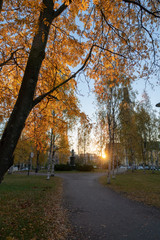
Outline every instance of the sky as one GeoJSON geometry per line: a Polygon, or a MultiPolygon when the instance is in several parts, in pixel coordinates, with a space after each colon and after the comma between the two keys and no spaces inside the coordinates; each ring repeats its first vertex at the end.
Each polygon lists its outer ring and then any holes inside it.
{"type": "Polygon", "coordinates": [[[160,102],[160,84],[158,84],[156,79],[152,79],[151,77],[150,81],[153,85],[152,87],[151,84],[147,83],[145,85],[145,81],[142,79],[138,80],[133,83],[133,89],[137,90],[139,93],[137,97],[138,100],[141,100],[142,99],[142,95],[144,91],[145,90],[149,96],[151,104],[153,107],[154,108],[158,111],[158,109],[155,105],[160,102]]]}
{"type": "MultiPolygon", "coordinates": [[[[146,92],[149,96],[151,103],[152,107],[158,111],[158,109],[155,105],[160,102],[160,83],[159,86],[156,82],[156,79],[150,79],[150,81],[153,85],[152,87],[150,83],[146,83],[146,81],[142,79],[138,79],[140,80],[137,80],[132,84],[133,90],[138,91],[137,100],[140,101],[142,100],[142,96],[145,90],[146,92]]],[[[92,120],[96,109],[95,99],[95,95],[94,94],[91,90],[93,90],[94,86],[93,81],[92,79],[90,83],[90,88],[88,87],[88,83],[85,82],[81,83],[78,84],[78,88],[82,95],[84,96],[78,95],[78,96],[81,106],[81,110],[84,111],[92,120]]]]}
{"type": "MultiPolygon", "coordinates": [[[[85,112],[86,116],[87,114],[91,120],[91,122],[95,122],[95,117],[96,105],[96,101],[95,96],[93,92],[94,85],[94,81],[90,79],[89,87],[87,82],[83,81],[79,82],[78,85],[78,93],[81,93],[77,95],[80,102],[81,108],[81,110],[85,112]]],[[[139,79],[135,81],[132,85],[133,89],[134,90],[138,92],[137,99],[139,101],[141,101],[144,90],[148,95],[150,99],[151,104],[156,111],[159,112],[160,108],[155,107],[156,104],[160,102],[160,83],[158,84],[156,79],[153,77],[150,78],[150,83],[149,82],[147,82],[143,79],[139,79]],[[151,84],[152,82],[153,86],[151,86],[151,84]]],[[[71,140],[71,144],[73,149],[77,152],[77,137],[76,128],[72,135],[71,140]]],[[[94,145],[94,143],[92,143],[90,147],[90,151],[94,152],[93,149],[94,149],[96,153],[96,149],[94,145]]],[[[92,136],[92,140],[94,138],[93,134],[92,136]]]]}

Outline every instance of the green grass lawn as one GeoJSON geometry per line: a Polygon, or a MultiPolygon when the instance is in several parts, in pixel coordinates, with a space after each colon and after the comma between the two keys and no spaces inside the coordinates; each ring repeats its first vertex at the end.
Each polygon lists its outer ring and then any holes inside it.
{"type": "Polygon", "coordinates": [[[146,204],[154,206],[160,208],[160,172],[155,172],[153,175],[151,171],[146,171],[145,175],[144,172],[140,170],[133,173],[129,171],[124,174],[117,175],[116,178],[111,180],[111,184],[107,185],[106,176],[102,177],[100,180],[101,183],[108,186],[114,190],[121,193],[125,195],[131,199],[138,201],[143,202],[146,204]]]}
{"type": "Polygon", "coordinates": [[[13,239],[24,240],[53,239],[57,240],[64,239],[66,235],[68,230],[66,226],[66,216],[64,211],[61,206],[62,196],[62,183],[60,179],[56,177],[46,180],[46,176],[30,176],[18,175],[12,174],[14,175],[6,175],[3,182],[0,186],[0,240],[9,240],[13,239]]]}

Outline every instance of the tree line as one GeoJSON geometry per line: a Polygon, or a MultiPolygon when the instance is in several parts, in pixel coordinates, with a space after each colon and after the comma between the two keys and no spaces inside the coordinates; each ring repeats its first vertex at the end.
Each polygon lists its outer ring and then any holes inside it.
{"type": "Polygon", "coordinates": [[[108,182],[110,182],[110,177],[111,167],[114,175],[114,169],[116,165],[124,164],[127,167],[131,167],[133,171],[139,164],[143,165],[143,169],[147,165],[154,165],[158,168],[159,161],[160,141],[159,136],[160,126],[159,117],[151,105],[150,100],[146,92],[144,90],[142,101],[136,101],[136,94],[132,90],[129,83],[128,86],[119,85],[111,88],[104,86],[105,90],[105,94],[99,94],[99,92],[96,92],[98,109],[97,114],[97,132],[98,140],[101,150],[105,149],[108,160],[109,166],[109,170],[108,182]]]}

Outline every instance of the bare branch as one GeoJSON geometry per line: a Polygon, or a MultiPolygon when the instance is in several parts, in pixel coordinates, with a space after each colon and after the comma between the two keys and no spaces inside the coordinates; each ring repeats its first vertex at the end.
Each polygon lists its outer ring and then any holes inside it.
{"type": "Polygon", "coordinates": [[[156,56],[155,58],[156,53],[155,48],[154,40],[151,34],[147,28],[142,25],[142,27],[148,34],[151,39],[153,48],[154,56],[154,63],[156,60],[155,61],[156,56]]]}
{"type": "Polygon", "coordinates": [[[123,55],[124,54],[117,53],[115,52],[110,50],[107,48],[94,44],[95,47],[99,48],[108,52],[114,55],[116,55],[124,58],[126,59],[128,58],[123,55]]]}
{"type": "MultiPolygon", "coordinates": [[[[67,10],[68,5],[65,3],[64,3],[55,11],[54,12],[54,18],[55,18],[61,14],[66,8],[67,10]]],[[[69,4],[73,3],[72,2],[72,0],[69,0],[69,4]]]]}
{"type": "Polygon", "coordinates": [[[56,97],[50,94],[47,96],[49,100],[52,99],[59,101],[60,100],[56,97]]]}
{"type": "Polygon", "coordinates": [[[57,29],[62,33],[67,36],[67,37],[76,41],[76,38],[68,33],[63,29],[62,29],[58,26],[57,26],[53,23],[52,22],[52,27],[53,25],[55,29],[57,29]]]}
{"type": "Polygon", "coordinates": [[[13,59],[15,54],[16,54],[16,52],[23,49],[24,48],[20,48],[11,53],[10,57],[6,60],[4,62],[0,63],[0,67],[2,67],[8,63],[9,61],[13,59]]]}
{"type": "Polygon", "coordinates": [[[159,13],[159,11],[153,12],[149,10],[145,7],[140,4],[140,1],[127,0],[123,0],[124,2],[133,4],[138,6],[146,12],[153,16],[157,18],[160,18],[159,14],[158,16],[157,13],[159,13]]]}
{"type": "Polygon", "coordinates": [[[101,8],[101,13],[106,23],[118,36],[120,38],[126,42],[128,45],[129,43],[129,48],[130,46],[130,42],[128,37],[125,33],[125,32],[117,28],[107,21],[106,17],[101,8]],[[127,38],[126,40],[125,38],[121,36],[119,32],[120,32],[126,36],[127,38]]]}
{"type": "Polygon", "coordinates": [[[92,52],[94,47],[100,48],[101,49],[107,51],[112,54],[117,55],[126,59],[127,58],[123,55],[112,51],[108,49],[101,46],[99,46],[95,44],[90,48],[90,49],[89,53],[84,63],[77,71],[64,81],[44,94],[43,94],[38,97],[34,99],[33,103],[33,107],[39,103],[46,97],[48,96],[56,90],[68,82],[72,79],[76,77],[78,73],[84,69],[88,62],[91,57],[92,52]]]}
{"type": "Polygon", "coordinates": [[[83,65],[73,74],[67,79],[52,89],[46,93],[40,96],[35,99],[34,99],[33,103],[33,107],[43,100],[46,97],[62,86],[68,82],[72,79],[76,77],[78,73],[84,69],[88,62],[91,57],[92,51],[94,46],[93,44],[86,59],[83,65]]]}

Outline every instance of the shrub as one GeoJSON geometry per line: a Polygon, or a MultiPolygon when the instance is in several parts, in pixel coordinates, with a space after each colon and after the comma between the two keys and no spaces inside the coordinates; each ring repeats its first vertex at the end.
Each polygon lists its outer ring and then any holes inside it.
{"type": "Polygon", "coordinates": [[[76,166],[76,170],[83,171],[92,171],[94,169],[93,166],[94,165],[90,165],[84,164],[86,165],[78,165],[76,166]]]}
{"type": "Polygon", "coordinates": [[[55,171],[71,171],[73,169],[72,166],[71,166],[68,164],[56,164],[55,167],[55,171]]]}

